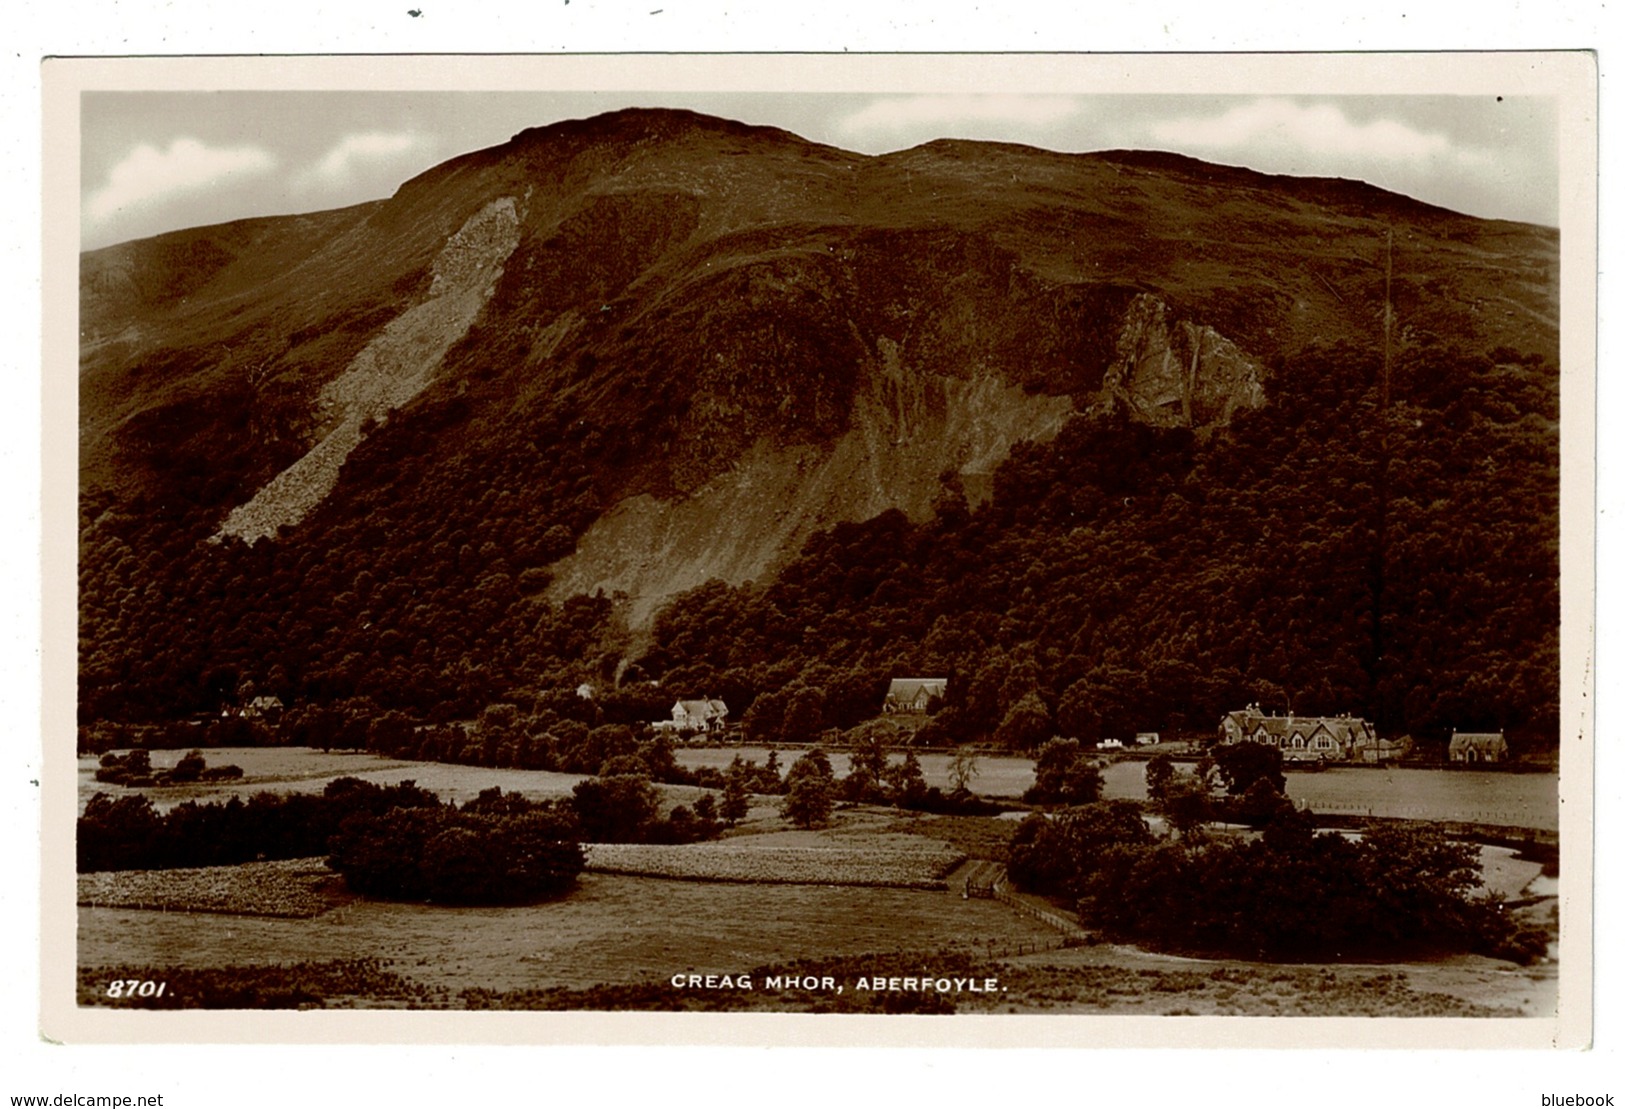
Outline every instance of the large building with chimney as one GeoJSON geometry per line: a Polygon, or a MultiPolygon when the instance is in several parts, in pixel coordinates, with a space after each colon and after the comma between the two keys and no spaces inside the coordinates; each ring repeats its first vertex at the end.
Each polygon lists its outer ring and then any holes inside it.
{"type": "Polygon", "coordinates": [[[1269,715],[1254,704],[1244,709],[1226,714],[1219,723],[1218,738],[1220,743],[1256,742],[1279,748],[1287,758],[1317,758],[1323,761],[1356,762],[1379,762],[1400,757],[1408,751],[1409,743],[1380,741],[1370,721],[1348,715],[1324,716],[1269,715]]]}

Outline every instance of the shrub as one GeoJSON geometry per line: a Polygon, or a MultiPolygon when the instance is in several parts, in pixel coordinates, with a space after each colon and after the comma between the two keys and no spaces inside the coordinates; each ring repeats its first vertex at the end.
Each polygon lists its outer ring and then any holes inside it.
{"type": "Polygon", "coordinates": [[[358,816],[347,820],[336,837],[329,863],[354,891],[375,897],[453,904],[525,904],[558,895],[570,886],[584,865],[584,856],[565,821],[541,808],[513,816],[437,807],[395,810],[376,816],[358,816]]]}
{"type": "Polygon", "coordinates": [[[1082,744],[1076,739],[1052,738],[1040,748],[1035,763],[1035,783],[1023,795],[1025,801],[1036,804],[1086,804],[1098,800],[1102,787],[1102,778],[1096,762],[1084,754],[1082,744]]]}
{"type": "MultiPolygon", "coordinates": [[[[1083,886],[1080,910],[1111,936],[1161,947],[1244,957],[1283,959],[1378,957],[1469,950],[1526,959],[1535,946],[1527,934],[1520,940],[1503,911],[1481,893],[1476,848],[1450,841],[1429,825],[1389,825],[1374,829],[1358,843],[1336,834],[1315,834],[1301,813],[1282,814],[1272,821],[1261,838],[1245,842],[1217,839],[1109,851],[1083,886]]],[[[1052,851],[1042,860],[1056,867],[1058,852],[1052,851]]]]}
{"type": "Polygon", "coordinates": [[[588,842],[641,842],[650,826],[658,819],[658,796],[647,777],[638,774],[588,779],[575,785],[570,803],[581,837],[588,842]]]}
{"type": "Polygon", "coordinates": [[[1008,874],[1020,887],[1036,892],[1080,897],[1110,848],[1148,844],[1152,836],[1136,803],[1118,800],[1093,803],[1052,814],[1033,814],[1021,822],[1011,840],[1007,857],[1008,874]]]}
{"type": "Polygon", "coordinates": [[[800,828],[820,827],[827,822],[833,808],[836,788],[833,772],[827,756],[821,749],[814,748],[795,762],[785,778],[787,792],[782,807],[783,814],[800,828]]]}

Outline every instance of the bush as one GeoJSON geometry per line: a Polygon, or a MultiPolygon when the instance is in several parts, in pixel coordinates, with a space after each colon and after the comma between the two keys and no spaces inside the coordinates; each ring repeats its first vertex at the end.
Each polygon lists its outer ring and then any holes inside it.
{"type": "Polygon", "coordinates": [[[349,777],[330,781],[321,795],[259,793],[245,802],[238,798],[205,804],[188,801],[161,815],[142,794],[115,799],[99,792],[91,800],[76,826],[79,871],[213,866],[260,859],[282,859],[324,855],[344,819],[359,813],[373,815],[395,808],[438,806],[438,798],[409,781],[387,788],[349,777]]]}
{"type": "Polygon", "coordinates": [[[794,762],[786,777],[785,783],[787,791],[782,807],[783,814],[800,828],[820,827],[827,822],[833,809],[836,787],[833,771],[827,756],[822,750],[815,748],[794,762]]]}
{"type": "Polygon", "coordinates": [[[614,843],[619,842],[643,842],[650,827],[657,821],[659,812],[658,795],[645,775],[624,775],[589,779],[576,784],[570,801],[581,837],[588,842],[614,843]]]}
{"type": "Polygon", "coordinates": [[[1098,800],[1102,787],[1102,778],[1096,761],[1084,754],[1082,744],[1076,739],[1053,738],[1042,745],[1035,760],[1035,783],[1023,795],[1024,800],[1034,804],[1059,804],[1068,805],[1087,804],[1098,800]]]}
{"type": "Polygon", "coordinates": [[[506,815],[439,807],[395,810],[376,816],[358,816],[347,820],[336,837],[329,863],[354,891],[374,897],[453,904],[526,904],[558,895],[572,884],[585,863],[580,845],[571,838],[568,823],[541,807],[520,814],[506,815]]]}
{"type": "MultiPolygon", "coordinates": [[[[1523,959],[1534,946],[1526,935],[1521,942],[1502,910],[1481,893],[1476,848],[1447,840],[1429,825],[1383,825],[1357,843],[1337,834],[1316,834],[1301,813],[1283,813],[1271,822],[1262,838],[1245,842],[1219,839],[1116,849],[1081,884],[1081,911],[1110,936],[1164,948],[1268,959],[1389,958],[1404,955],[1469,951],[1523,959]]],[[[1066,872],[1067,855],[1052,847],[1038,862],[1066,872]]]]}
{"type": "Polygon", "coordinates": [[[1011,840],[1007,857],[1008,874],[1017,885],[1032,892],[1080,897],[1112,848],[1145,846],[1152,837],[1136,803],[1118,800],[1090,804],[1052,814],[1033,814],[1021,822],[1011,840]]]}

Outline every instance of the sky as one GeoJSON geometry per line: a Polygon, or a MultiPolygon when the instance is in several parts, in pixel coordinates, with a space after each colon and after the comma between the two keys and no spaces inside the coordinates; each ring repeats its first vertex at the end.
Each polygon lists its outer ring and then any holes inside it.
{"type": "Polygon", "coordinates": [[[1471,215],[1557,225],[1558,199],[1557,103],[1552,97],[1479,95],[1053,95],[961,94],[344,91],[86,92],[81,101],[81,236],[86,250],[170,230],[252,216],[323,210],[390,196],[403,181],[457,154],[501,143],[522,129],[626,107],[680,107],[785,129],[818,142],[873,155],[945,137],[1015,142],[1068,152],[1126,148],[1167,150],[1273,173],[1354,178],[1471,215]]]}

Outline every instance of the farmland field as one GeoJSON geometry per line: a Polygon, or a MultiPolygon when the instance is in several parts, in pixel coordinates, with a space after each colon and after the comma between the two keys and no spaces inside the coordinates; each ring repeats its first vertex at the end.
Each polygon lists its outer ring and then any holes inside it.
{"type": "Polygon", "coordinates": [[[560,901],[519,908],[447,908],[358,899],[311,920],[89,907],[79,909],[79,961],[82,966],[220,967],[381,956],[414,980],[444,988],[533,989],[663,980],[678,972],[729,974],[800,959],[914,950],[1006,953],[1056,945],[1057,934],[993,901],[965,900],[946,892],[859,887],[688,882],[584,872],[575,891],[560,901]]]}
{"type": "MultiPolygon", "coordinates": [[[[118,796],[128,793],[144,793],[163,812],[187,800],[223,800],[235,795],[245,798],[261,791],[275,793],[320,792],[331,779],[348,776],[387,786],[410,780],[448,800],[460,803],[493,786],[521,793],[532,800],[567,796],[583,776],[532,770],[496,769],[392,758],[360,752],[324,752],[314,748],[221,748],[202,751],[210,767],[235,764],[245,771],[241,780],[131,789],[94,780],[98,759],[82,756],[78,763],[78,791],[80,811],[97,790],[118,796]]],[[[184,751],[162,750],[150,753],[153,769],[173,767],[184,751]]]]}
{"type": "MultiPolygon", "coordinates": [[[[949,842],[980,842],[964,825],[1004,826],[1003,821],[918,816],[870,806],[840,809],[829,829],[790,829],[765,797],[747,820],[718,841],[680,847],[617,845],[588,848],[593,860],[568,897],[531,907],[457,908],[378,901],[352,895],[314,859],[190,870],[81,875],[78,933],[82,991],[95,1004],[101,978],[185,976],[222,969],[227,983],[335,968],[328,976],[363,985],[316,991],[334,1004],[593,1008],[622,1006],[797,1009],[821,1004],[817,997],[774,993],[699,997],[666,986],[673,974],[735,975],[817,964],[860,975],[883,963],[911,974],[937,966],[999,976],[1013,994],[955,1000],[963,1011],[1172,1013],[1513,1015],[1548,1011],[1555,983],[1553,967],[1517,968],[1487,960],[1389,967],[1261,968],[1224,961],[1184,960],[1105,943],[1061,952],[1061,934],[996,900],[968,899],[946,890],[806,883],[936,881],[962,852],[949,842]],[[374,960],[397,986],[341,969],[357,960],[374,960]],[[955,832],[939,839],[929,826],[940,821],[955,832]]],[[[332,757],[292,758],[283,751],[240,763],[262,782],[313,789],[326,779],[302,777],[301,768],[333,773],[332,757]]],[[[1549,880],[1506,848],[1485,850],[1486,878],[1502,896],[1526,895],[1549,880]]],[[[489,786],[493,772],[465,767],[386,763],[379,773],[452,783],[458,796],[489,786]]],[[[340,756],[345,773],[359,769],[354,756],[340,756]]]]}
{"type": "Polygon", "coordinates": [[[965,857],[943,843],[909,835],[874,834],[844,837],[844,842],[813,846],[783,843],[781,837],[772,833],[731,838],[725,841],[674,846],[649,844],[593,844],[588,846],[588,867],[594,871],[708,881],[832,884],[933,889],[945,888],[945,875],[965,857]]]}

